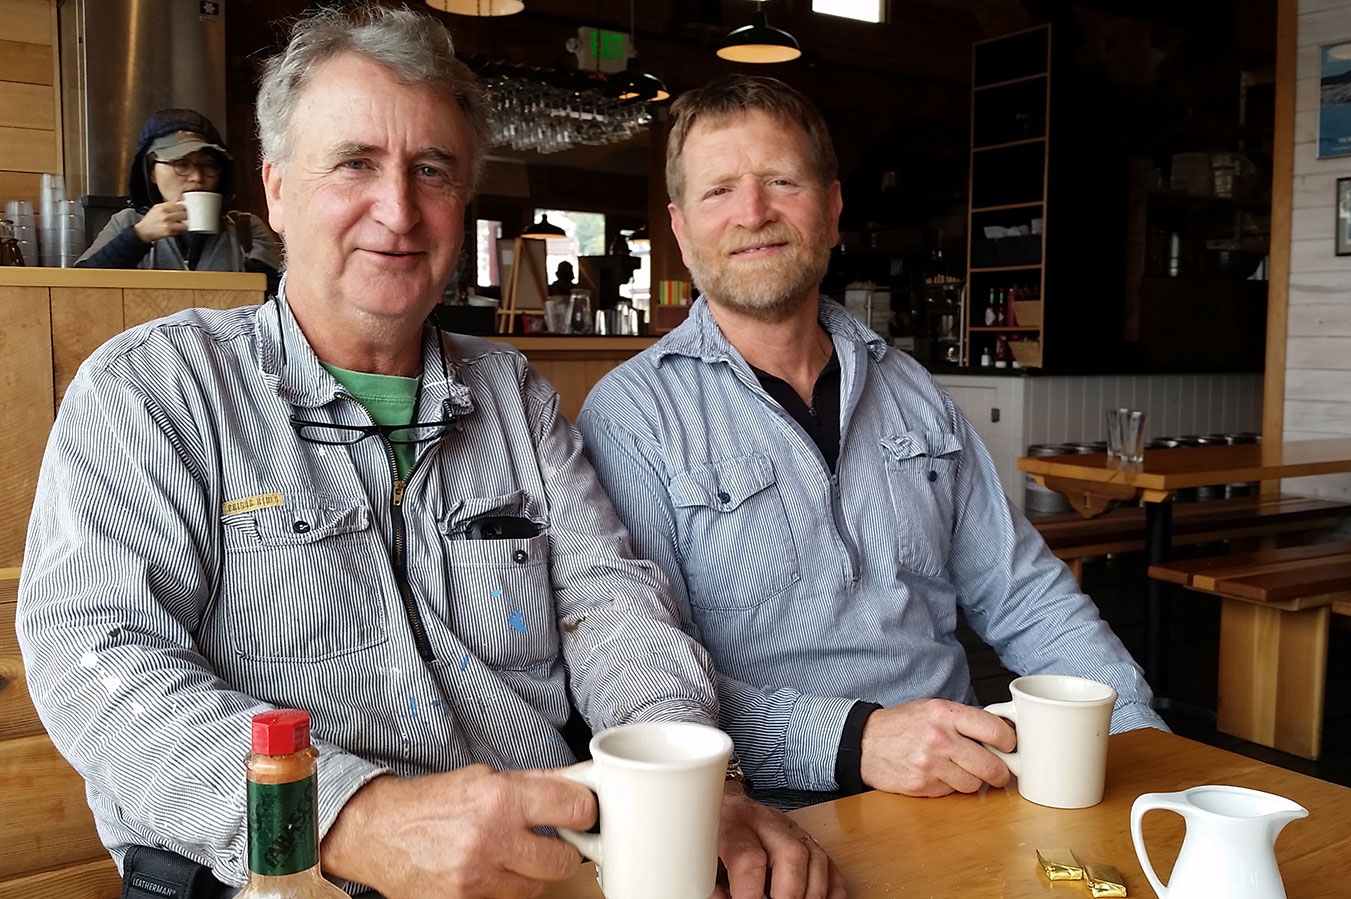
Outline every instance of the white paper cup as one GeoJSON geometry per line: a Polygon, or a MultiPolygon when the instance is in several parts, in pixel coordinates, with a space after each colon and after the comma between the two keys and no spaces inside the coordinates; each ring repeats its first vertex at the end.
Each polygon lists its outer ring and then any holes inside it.
{"type": "Polygon", "coordinates": [[[183,193],[181,201],[187,210],[188,231],[200,233],[215,233],[219,231],[220,221],[221,194],[207,191],[191,191],[183,193]]]}

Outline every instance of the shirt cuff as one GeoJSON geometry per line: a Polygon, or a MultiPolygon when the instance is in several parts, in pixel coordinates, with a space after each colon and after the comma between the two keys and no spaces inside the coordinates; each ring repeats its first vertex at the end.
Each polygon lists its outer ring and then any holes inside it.
{"type": "MultiPolygon", "coordinates": [[[[784,735],[783,760],[786,786],[791,789],[820,791],[837,789],[835,765],[840,735],[850,711],[857,701],[851,698],[798,695],[784,735]]],[[[755,780],[753,771],[749,776],[755,780]]]]}
{"type": "Polygon", "coordinates": [[[835,778],[840,790],[847,795],[864,792],[870,789],[863,781],[861,774],[862,734],[869,716],[882,708],[879,704],[860,701],[854,704],[845,720],[835,761],[835,778]]]}
{"type": "Polygon", "coordinates": [[[1145,702],[1131,702],[1119,705],[1113,712],[1110,725],[1110,733],[1114,734],[1142,728],[1152,728],[1168,732],[1172,731],[1159,715],[1145,702]]]}

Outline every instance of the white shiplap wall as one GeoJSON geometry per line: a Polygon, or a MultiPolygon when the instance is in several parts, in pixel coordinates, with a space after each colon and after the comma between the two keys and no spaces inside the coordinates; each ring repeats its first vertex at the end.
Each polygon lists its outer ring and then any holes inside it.
{"type": "MultiPolygon", "coordinates": [[[[1320,47],[1351,39],[1351,0],[1300,0],[1299,8],[1292,202],[1291,265],[1283,426],[1286,440],[1311,439],[1329,436],[1351,436],[1351,256],[1337,257],[1334,252],[1336,179],[1351,176],[1351,156],[1317,159],[1320,47]]],[[[1293,492],[1351,498],[1351,475],[1286,480],[1282,488],[1293,492]]]]}
{"type": "Polygon", "coordinates": [[[1146,410],[1148,437],[1178,436],[1259,431],[1261,426],[1262,375],[1258,373],[1218,373],[1214,374],[1185,374],[1003,377],[974,374],[941,374],[935,379],[947,389],[970,420],[992,456],[1006,494],[1017,505],[1022,506],[1025,478],[1017,468],[1017,460],[1032,444],[1092,442],[1105,439],[1105,410],[1122,406],[1146,410]]]}

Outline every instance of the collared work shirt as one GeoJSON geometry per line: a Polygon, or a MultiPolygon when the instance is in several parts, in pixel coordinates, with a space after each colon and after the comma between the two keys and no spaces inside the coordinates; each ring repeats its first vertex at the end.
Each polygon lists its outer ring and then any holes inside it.
{"type": "Polygon", "coordinates": [[[582,452],[577,431],[558,414],[558,395],[512,348],[426,328],[419,420],[457,419],[442,439],[422,446],[406,483],[396,482],[390,446],[376,436],[347,447],[301,442],[288,418],[371,425],[366,411],[324,370],[283,302],[227,311],[191,310],[120,334],[85,361],[64,397],[41,468],[20,586],[17,627],[34,701],[55,744],[83,776],[102,839],[118,860],[129,843],[161,845],[212,866],[219,880],[243,883],[246,854],[244,765],[253,713],[272,706],[308,709],[318,749],[321,835],[356,789],[383,772],[415,776],[481,762],[500,769],[565,765],[575,759],[559,732],[569,717],[569,692],[592,728],[652,718],[716,722],[716,696],[706,653],[676,626],[663,575],[630,555],[626,536],[582,452]],[[530,538],[466,539],[466,522],[488,513],[529,518],[541,531],[530,538]]]}
{"type": "Polygon", "coordinates": [[[634,539],[636,553],[656,561],[669,575],[688,630],[708,647],[718,671],[723,726],[733,736],[749,778],[764,787],[816,790],[836,789],[834,765],[846,714],[857,699],[891,705],[928,697],[975,702],[964,650],[956,636],[958,610],[1012,671],[1072,673],[1109,683],[1119,692],[1112,728],[1162,727],[1140,669],[1036,531],[1006,500],[990,457],[965,416],[919,364],[852,319],[839,304],[822,298],[819,315],[841,365],[840,454],[834,473],[793,417],[767,394],[746,362],[727,341],[701,299],[685,322],[649,349],[608,374],[590,393],[579,419],[588,453],[634,539]]]}

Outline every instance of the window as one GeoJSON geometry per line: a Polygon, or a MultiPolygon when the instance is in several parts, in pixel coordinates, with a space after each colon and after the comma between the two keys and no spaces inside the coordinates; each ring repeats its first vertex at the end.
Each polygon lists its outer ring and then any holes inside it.
{"type": "Polygon", "coordinates": [[[476,287],[492,287],[500,284],[497,247],[501,236],[501,222],[483,219],[477,219],[475,223],[476,277],[476,287]]]}
{"type": "Polygon", "coordinates": [[[813,12],[859,20],[864,22],[879,23],[883,21],[883,6],[884,0],[812,0],[812,8],[813,12]]]}
{"type": "Polygon", "coordinates": [[[580,273],[578,257],[604,255],[606,251],[605,242],[606,222],[604,213],[583,212],[552,209],[535,209],[533,218],[537,221],[541,215],[547,215],[549,222],[562,228],[566,236],[547,239],[547,276],[549,284],[556,280],[558,264],[566,260],[572,267],[575,277],[580,273]]]}
{"type": "Polygon", "coordinates": [[[651,263],[650,254],[650,240],[643,238],[633,239],[633,231],[621,231],[628,244],[629,252],[640,264],[627,284],[619,286],[620,295],[631,300],[635,308],[646,310],[650,308],[651,263]]]}

